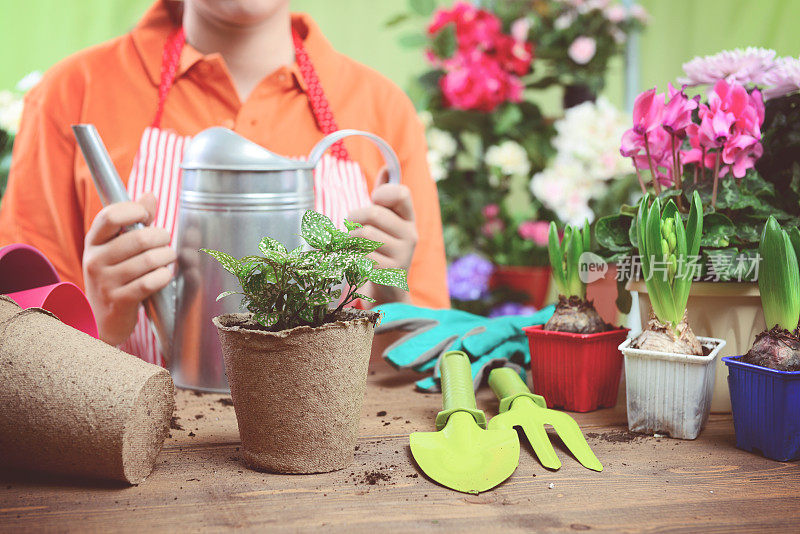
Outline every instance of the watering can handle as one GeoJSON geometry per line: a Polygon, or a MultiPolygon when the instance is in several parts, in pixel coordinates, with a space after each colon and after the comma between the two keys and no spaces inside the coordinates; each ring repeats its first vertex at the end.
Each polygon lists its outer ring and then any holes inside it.
{"type": "Polygon", "coordinates": [[[386,162],[389,173],[389,178],[388,183],[395,184],[400,184],[400,166],[399,161],[394,151],[388,143],[381,138],[368,132],[352,129],[343,129],[332,133],[323,138],[312,150],[307,161],[315,168],[325,152],[335,143],[349,136],[360,136],[368,138],[376,144],[383,157],[386,162]]]}
{"type": "Polygon", "coordinates": [[[469,357],[463,351],[448,351],[441,357],[440,366],[443,410],[436,415],[436,429],[440,430],[445,427],[450,416],[455,412],[464,411],[472,415],[479,426],[483,428],[487,427],[485,415],[481,410],[477,409],[469,357]]]}

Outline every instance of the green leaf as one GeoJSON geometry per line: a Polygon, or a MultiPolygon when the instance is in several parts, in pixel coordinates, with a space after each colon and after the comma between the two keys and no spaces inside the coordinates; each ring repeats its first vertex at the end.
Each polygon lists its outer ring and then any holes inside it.
{"type": "Polygon", "coordinates": [[[367,302],[373,303],[377,302],[375,299],[369,296],[359,293],[355,293],[352,295],[356,298],[363,300],[367,302]]]}
{"type": "Polygon", "coordinates": [[[385,28],[390,28],[396,26],[401,23],[409,19],[410,17],[408,13],[401,13],[393,16],[384,23],[385,28]]]}
{"type": "Polygon", "coordinates": [[[611,215],[600,218],[595,225],[595,237],[599,246],[604,248],[613,252],[621,252],[628,251],[631,246],[629,234],[632,218],[628,216],[620,215],[611,215]]]}
{"type": "Polygon", "coordinates": [[[359,223],[350,221],[346,219],[345,218],[344,223],[344,224],[348,232],[363,227],[363,225],[359,223]]]}
{"type": "Polygon", "coordinates": [[[374,269],[369,272],[368,279],[372,282],[380,285],[397,287],[408,292],[407,275],[404,269],[374,269]]]}
{"type": "Polygon", "coordinates": [[[418,48],[427,44],[428,40],[425,35],[417,32],[407,33],[401,36],[398,40],[398,42],[402,48],[411,49],[418,48]]]}
{"type": "Polygon", "coordinates": [[[427,17],[432,14],[435,8],[435,0],[409,0],[409,8],[415,13],[424,17],[427,17]]]}
{"type": "Polygon", "coordinates": [[[455,28],[455,24],[448,24],[437,32],[433,37],[431,43],[431,48],[434,54],[441,59],[446,59],[452,57],[457,48],[455,28]]]}
{"type": "Polygon", "coordinates": [[[263,237],[259,244],[259,249],[264,256],[271,257],[283,257],[287,255],[287,249],[282,243],[270,237],[263,237]]]}
{"type": "Polygon", "coordinates": [[[788,234],[799,263],[800,265],[800,231],[797,227],[793,227],[788,230],[788,234]]]}
{"type": "Polygon", "coordinates": [[[776,219],[771,215],[764,227],[759,252],[762,258],[762,263],[758,281],[766,324],[768,329],[776,325],[791,331],[797,327],[800,316],[800,275],[797,258],[791,241],[787,233],[781,229],[776,219]]]}
{"type": "Polygon", "coordinates": [[[329,218],[324,215],[308,209],[302,217],[301,226],[301,234],[305,241],[312,247],[321,250],[325,250],[331,242],[337,230],[329,218]]]}
{"type": "Polygon", "coordinates": [[[217,296],[216,301],[218,301],[226,297],[237,293],[234,291],[226,291],[221,293],[217,296]]]}
{"type": "Polygon", "coordinates": [[[507,133],[510,129],[519,124],[523,117],[522,113],[518,106],[512,104],[508,104],[498,113],[494,127],[495,134],[501,136],[507,133]]]}
{"type": "Polygon", "coordinates": [[[210,255],[218,261],[226,271],[238,277],[240,268],[239,262],[232,256],[224,252],[207,249],[201,249],[199,250],[210,255]]]}
{"type": "Polygon", "coordinates": [[[702,225],[702,236],[700,242],[701,247],[722,248],[727,247],[730,243],[730,239],[736,232],[736,228],[731,220],[723,214],[718,212],[713,212],[708,214],[703,218],[702,225]]]}
{"type": "Polygon", "coordinates": [[[565,295],[567,288],[566,276],[564,270],[563,252],[559,240],[558,232],[555,222],[551,222],[549,230],[548,247],[548,252],[553,275],[557,290],[560,294],[565,295]]]}

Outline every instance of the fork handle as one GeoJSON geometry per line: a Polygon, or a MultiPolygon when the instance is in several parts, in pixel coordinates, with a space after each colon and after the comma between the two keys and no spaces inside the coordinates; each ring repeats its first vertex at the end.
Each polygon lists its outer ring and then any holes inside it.
{"type": "Polygon", "coordinates": [[[493,369],[489,375],[488,382],[490,387],[500,401],[499,413],[503,413],[509,409],[513,401],[520,396],[524,396],[532,399],[539,407],[546,408],[546,404],[545,400],[542,396],[533,394],[528,387],[515,370],[507,367],[493,369]]]}

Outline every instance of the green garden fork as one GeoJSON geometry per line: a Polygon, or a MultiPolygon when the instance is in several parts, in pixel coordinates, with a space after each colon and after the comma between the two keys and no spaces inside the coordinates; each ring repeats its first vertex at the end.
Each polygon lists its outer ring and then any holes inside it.
{"type": "Polygon", "coordinates": [[[521,426],[533,449],[543,466],[550,469],[559,469],[561,465],[548,436],[545,425],[551,425],[576,459],[584,466],[595,471],[603,471],[603,466],[592,451],[574,419],[567,414],[547,408],[544,397],[532,393],[516,371],[506,367],[492,370],[489,375],[488,381],[491,388],[500,401],[499,414],[491,419],[488,426],[489,429],[510,429],[516,426],[521,426]]]}

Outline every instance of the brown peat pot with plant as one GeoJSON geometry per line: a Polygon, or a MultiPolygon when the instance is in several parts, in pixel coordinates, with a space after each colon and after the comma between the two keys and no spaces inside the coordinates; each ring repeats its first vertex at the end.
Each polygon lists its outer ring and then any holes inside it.
{"type": "MultiPolygon", "coordinates": [[[[357,299],[373,301],[357,291],[368,282],[408,289],[405,270],[397,269],[378,269],[367,255],[378,249],[382,243],[350,235],[350,231],[361,225],[344,221],[348,231],[338,230],[328,218],[309,210],[302,219],[301,234],[308,246],[289,251],[276,240],[266,237],[259,243],[260,256],[250,256],[238,260],[223,252],[203,250],[218,260],[225,269],[237,277],[241,286],[242,304],[250,313],[221,315],[212,319],[218,330],[246,463],[256,469],[286,473],[315,473],[341,469],[352,462],[373,336],[379,314],[344,307],[357,299]]],[[[219,298],[238,292],[225,292],[219,298]]]]}
{"type": "Polygon", "coordinates": [[[761,262],[759,285],[767,329],[757,336],[754,344],[744,356],[722,358],[729,369],[728,379],[736,437],[737,447],[749,451],[759,451],[765,456],[774,460],[785,461],[800,459],[800,331],[797,326],[800,315],[800,230],[794,226],[788,231],[781,228],[776,219],[770,216],[763,230],[759,251],[761,262]]]}
{"type": "Polygon", "coordinates": [[[560,243],[556,226],[552,223],[550,229],[548,249],[554,280],[559,292],[558,302],[553,316],[545,325],[524,328],[529,340],[531,356],[531,375],[534,391],[548,400],[548,404],[573,411],[584,412],[615,405],[621,372],[622,358],[617,346],[627,337],[628,329],[605,324],[591,301],[586,300],[586,285],[580,276],[581,263],[592,245],[588,222],[582,228],[567,225],[560,243]]]}

